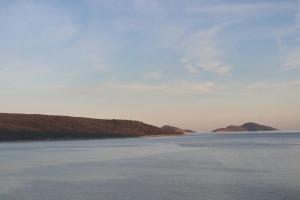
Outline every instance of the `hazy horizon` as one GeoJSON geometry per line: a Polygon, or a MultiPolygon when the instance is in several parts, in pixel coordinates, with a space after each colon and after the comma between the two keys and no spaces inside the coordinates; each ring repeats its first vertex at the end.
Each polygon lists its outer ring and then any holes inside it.
{"type": "Polygon", "coordinates": [[[238,125],[251,121],[271,126],[284,130],[300,130],[300,1],[296,0],[279,1],[231,0],[189,0],[185,1],[133,0],[126,1],[116,0],[80,0],[70,1],[2,0],[0,5],[0,70],[1,112],[64,115],[113,119],[132,119],[159,126],[166,124],[199,131],[208,131],[231,124],[238,125]]]}

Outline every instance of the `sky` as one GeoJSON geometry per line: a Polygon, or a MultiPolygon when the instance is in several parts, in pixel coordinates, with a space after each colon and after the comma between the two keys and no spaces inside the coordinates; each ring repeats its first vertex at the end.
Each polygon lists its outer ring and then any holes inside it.
{"type": "Polygon", "coordinates": [[[10,113],[35,113],[117,119],[132,119],[159,126],[167,124],[202,131],[206,131],[232,124],[238,125],[250,121],[270,125],[280,129],[300,130],[300,0],[271,0],[267,1],[241,0],[81,0],[0,0],[0,111],[10,113]]]}

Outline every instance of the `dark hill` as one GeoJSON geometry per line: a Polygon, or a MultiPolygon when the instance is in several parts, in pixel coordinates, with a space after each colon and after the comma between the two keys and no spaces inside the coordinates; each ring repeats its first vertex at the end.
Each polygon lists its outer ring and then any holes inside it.
{"type": "Polygon", "coordinates": [[[242,127],[249,131],[273,131],[278,129],[275,129],[275,128],[263,125],[251,122],[249,122],[244,124],[240,127],[242,127]]]}
{"type": "Polygon", "coordinates": [[[165,131],[170,131],[179,133],[183,134],[184,132],[184,130],[180,129],[180,128],[167,125],[164,126],[160,128],[165,131]]]}
{"type": "Polygon", "coordinates": [[[234,132],[247,131],[246,129],[240,126],[237,126],[231,125],[225,128],[220,128],[213,131],[214,132],[234,132]]]}
{"type": "Polygon", "coordinates": [[[186,130],[177,127],[166,125],[164,126],[162,126],[161,129],[165,131],[169,131],[176,132],[180,134],[187,133],[195,133],[195,131],[187,129],[184,129],[186,130]]]}
{"type": "Polygon", "coordinates": [[[277,129],[267,126],[251,122],[249,122],[239,126],[235,126],[231,125],[225,128],[220,128],[213,131],[214,132],[234,132],[251,131],[272,131],[277,130],[277,129]]]}
{"type": "Polygon", "coordinates": [[[114,119],[112,120],[98,119],[75,117],[28,114],[12,114],[0,113],[0,141],[19,140],[35,140],[58,139],[69,139],[92,138],[102,138],[125,137],[135,137],[153,135],[177,135],[183,133],[176,132],[169,130],[163,130],[157,127],[143,123],[143,122],[128,120],[118,120],[114,119]]]}
{"type": "Polygon", "coordinates": [[[186,133],[196,133],[196,131],[188,129],[182,130],[186,133]]]}

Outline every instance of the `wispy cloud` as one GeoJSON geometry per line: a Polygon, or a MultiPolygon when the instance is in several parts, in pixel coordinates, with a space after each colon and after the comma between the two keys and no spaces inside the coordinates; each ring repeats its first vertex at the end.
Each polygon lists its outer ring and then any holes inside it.
{"type": "Polygon", "coordinates": [[[32,62],[24,60],[18,60],[12,61],[10,60],[8,61],[0,64],[0,85],[3,87],[12,86],[16,87],[15,89],[19,88],[26,89],[32,89],[27,85],[39,83],[37,84],[42,84],[41,77],[47,78],[52,75],[51,74],[51,68],[48,64],[42,63],[32,62]]]}
{"type": "Polygon", "coordinates": [[[156,71],[151,71],[146,73],[144,76],[145,79],[150,80],[157,80],[162,78],[163,76],[163,72],[160,70],[154,70],[156,71]]]}
{"type": "Polygon", "coordinates": [[[300,48],[295,50],[294,49],[291,53],[290,51],[290,55],[288,55],[284,63],[283,68],[283,69],[288,70],[292,70],[298,68],[300,68],[300,48]]]}
{"type": "Polygon", "coordinates": [[[224,24],[222,24],[206,30],[201,30],[191,35],[184,41],[182,46],[183,52],[183,57],[179,60],[184,63],[184,67],[191,73],[197,73],[199,69],[206,71],[215,73],[219,75],[227,75],[230,71],[231,65],[224,62],[222,57],[223,55],[222,49],[218,47],[218,43],[217,36],[222,30],[224,28],[224,24]]]}
{"type": "Polygon", "coordinates": [[[245,86],[244,89],[246,92],[251,93],[265,93],[267,94],[276,92],[277,93],[281,93],[288,90],[300,88],[300,82],[299,80],[295,80],[295,81],[276,82],[259,82],[250,84],[245,86]]]}
{"type": "Polygon", "coordinates": [[[52,45],[61,43],[75,36],[79,30],[78,24],[72,19],[72,15],[69,13],[65,13],[63,9],[56,7],[44,4],[35,4],[30,1],[23,1],[15,4],[0,12],[0,18],[1,36],[3,37],[14,38],[14,42],[19,45],[24,44],[28,45],[29,42],[31,45],[49,45],[50,42],[52,45]]]}
{"type": "Polygon", "coordinates": [[[115,55],[119,52],[121,48],[121,44],[114,40],[108,35],[98,30],[93,27],[87,27],[85,31],[78,40],[71,45],[69,45],[65,52],[70,61],[74,56],[79,61],[83,71],[90,69],[99,70],[111,68],[114,64],[116,60],[115,55]]]}
{"type": "Polygon", "coordinates": [[[218,85],[213,82],[202,82],[204,83],[185,81],[178,81],[174,83],[168,83],[152,84],[141,82],[120,83],[114,82],[109,82],[97,85],[85,87],[64,87],[62,88],[66,93],[74,95],[89,94],[101,94],[109,92],[143,93],[152,94],[150,93],[163,94],[204,94],[213,93],[218,90],[218,85]]]}
{"type": "Polygon", "coordinates": [[[247,15],[251,14],[253,18],[254,17],[256,17],[252,15],[257,14],[262,15],[269,14],[273,14],[279,12],[291,10],[290,9],[294,5],[288,2],[257,2],[255,3],[250,3],[222,4],[224,5],[220,4],[207,5],[188,7],[187,10],[189,13],[198,14],[212,14],[217,15],[215,14],[224,15],[247,15]]]}
{"type": "Polygon", "coordinates": [[[285,50],[285,58],[281,68],[284,70],[291,70],[295,69],[300,68],[300,48],[299,44],[300,40],[300,1],[297,1],[297,8],[295,16],[294,23],[291,25],[282,29],[278,30],[276,33],[276,38],[278,43],[281,48],[285,50]],[[286,41],[287,40],[293,41],[294,45],[288,45],[286,41]]]}
{"type": "Polygon", "coordinates": [[[199,73],[199,70],[197,69],[193,66],[189,64],[185,64],[184,67],[184,68],[190,72],[191,73],[195,74],[199,73]]]}

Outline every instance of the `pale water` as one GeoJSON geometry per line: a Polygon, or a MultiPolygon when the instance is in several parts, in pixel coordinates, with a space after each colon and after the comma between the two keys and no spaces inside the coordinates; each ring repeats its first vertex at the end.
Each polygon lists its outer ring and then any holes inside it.
{"type": "Polygon", "coordinates": [[[186,136],[129,139],[117,139],[72,141],[30,142],[0,143],[0,200],[122,200],[223,200],[300,200],[300,133],[262,133],[218,134],[212,133],[186,136]]]}

